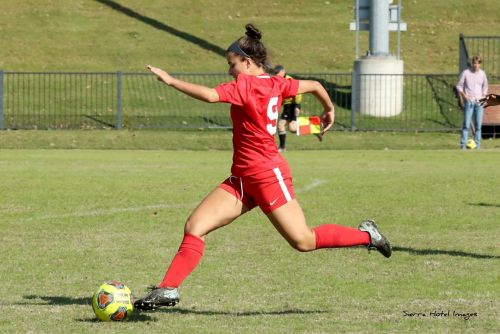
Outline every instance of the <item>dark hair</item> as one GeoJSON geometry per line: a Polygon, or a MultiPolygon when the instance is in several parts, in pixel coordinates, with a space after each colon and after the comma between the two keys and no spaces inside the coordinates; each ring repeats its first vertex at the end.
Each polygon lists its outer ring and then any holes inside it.
{"type": "Polygon", "coordinates": [[[285,70],[284,66],[282,65],[278,65],[280,64],[276,65],[274,68],[274,71],[276,74],[280,72],[281,71],[285,70]]]}
{"type": "Polygon", "coordinates": [[[471,64],[475,63],[479,63],[480,65],[482,62],[482,58],[481,60],[480,56],[473,56],[471,60],[471,64]]]}
{"type": "MultiPolygon", "coordinates": [[[[252,24],[250,23],[245,26],[246,31],[244,36],[240,38],[235,42],[244,53],[246,55],[250,58],[260,67],[267,69],[271,67],[268,57],[266,48],[262,42],[261,43],[262,33],[252,24]]],[[[233,51],[230,46],[229,51],[233,51]]],[[[241,57],[245,56],[240,54],[241,57]]]]}

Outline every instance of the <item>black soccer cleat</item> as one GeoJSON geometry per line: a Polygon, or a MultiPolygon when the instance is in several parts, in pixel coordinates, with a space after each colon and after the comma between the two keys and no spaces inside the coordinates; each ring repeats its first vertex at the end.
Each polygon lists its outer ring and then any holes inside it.
{"type": "Polygon", "coordinates": [[[389,242],[385,236],[379,231],[378,227],[373,220],[368,219],[368,220],[363,221],[360,225],[358,229],[365,232],[369,233],[370,237],[370,244],[368,245],[368,249],[376,249],[383,255],[388,259],[392,254],[392,250],[389,242]]]}
{"type": "Polygon", "coordinates": [[[180,296],[177,288],[161,288],[154,286],[149,287],[150,292],[145,296],[143,298],[139,299],[134,302],[134,308],[141,310],[154,310],[159,307],[166,306],[174,306],[180,301],[180,296]]]}

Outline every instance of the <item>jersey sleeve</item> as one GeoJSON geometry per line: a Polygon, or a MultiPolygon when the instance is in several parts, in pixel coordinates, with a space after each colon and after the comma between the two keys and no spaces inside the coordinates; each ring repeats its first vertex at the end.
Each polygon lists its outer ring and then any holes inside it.
{"type": "Polygon", "coordinates": [[[223,102],[232,104],[240,106],[244,105],[245,98],[247,94],[246,91],[247,83],[244,77],[238,75],[238,78],[234,81],[226,83],[223,83],[215,87],[215,89],[219,96],[219,102],[223,102]]]}

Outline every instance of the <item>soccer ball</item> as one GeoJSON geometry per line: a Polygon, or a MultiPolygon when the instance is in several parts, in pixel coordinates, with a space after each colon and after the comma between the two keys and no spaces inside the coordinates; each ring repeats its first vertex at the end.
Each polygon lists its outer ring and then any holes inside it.
{"type": "Polygon", "coordinates": [[[475,142],[471,137],[470,140],[469,138],[466,144],[466,148],[469,149],[475,149],[477,146],[475,142]]]}
{"type": "Polygon", "coordinates": [[[126,319],[133,313],[132,295],[130,289],[120,282],[115,281],[111,281],[101,285],[95,292],[92,299],[92,306],[95,314],[100,321],[121,321],[126,319]]]}

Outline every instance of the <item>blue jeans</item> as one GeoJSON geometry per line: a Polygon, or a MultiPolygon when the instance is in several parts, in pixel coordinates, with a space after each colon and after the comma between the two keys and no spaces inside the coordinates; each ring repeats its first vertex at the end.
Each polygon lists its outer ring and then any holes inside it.
{"type": "Polygon", "coordinates": [[[475,128],[474,140],[478,150],[480,148],[481,138],[481,130],[483,117],[483,113],[484,109],[476,102],[467,100],[465,103],[464,108],[464,119],[460,143],[460,148],[464,148],[467,142],[468,136],[468,132],[471,124],[471,120],[473,120],[475,128]]]}

